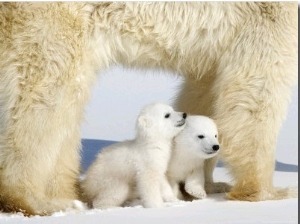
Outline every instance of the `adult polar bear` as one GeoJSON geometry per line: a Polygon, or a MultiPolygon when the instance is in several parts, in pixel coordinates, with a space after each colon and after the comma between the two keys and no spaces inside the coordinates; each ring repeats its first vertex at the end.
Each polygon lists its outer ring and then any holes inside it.
{"type": "MultiPolygon", "coordinates": [[[[0,208],[4,211],[22,211],[27,214],[48,214],[54,211],[74,206],[74,199],[80,198],[77,178],[80,168],[80,134],[79,125],[83,118],[84,106],[89,98],[89,93],[98,71],[117,63],[132,67],[167,69],[185,76],[185,82],[175,104],[178,110],[212,117],[218,125],[223,151],[221,156],[236,179],[236,183],[228,194],[229,199],[255,201],[290,197],[288,191],[279,191],[272,186],[276,138],[287,109],[291,86],[297,81],[297,19],[298,7],[297,2],[268,2],[264,3],[252,2],[200,2],[152,3],[148,2],[105,3],[0,3],[0,10],[0,208]]],[[[206,165],[207,189],[213,191],[212,171],[216,161],[211,159],[206,165]]]]}

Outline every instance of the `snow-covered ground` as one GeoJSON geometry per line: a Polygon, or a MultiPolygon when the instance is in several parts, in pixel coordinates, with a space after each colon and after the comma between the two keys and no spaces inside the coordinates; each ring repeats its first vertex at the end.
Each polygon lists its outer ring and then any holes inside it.
{"type": "MultiPolygon", "coordinates": [[[[19,214],[0,214],[0,223],[26,223],[53,224],[66,223],[78,224],[85,223],[89,224],[100,223],[128,223],[132,224],[151,223],[175,224],[184,223],[188,224],[199,223],[298,223],[298,199],[291,199],[275,201],[251,202],[229,201],[225,199],[224,194],[208,195],[207,199],[190,202],[182,202],[174,204],[166,204],[166,207],[158,209],[145,209],[139,206],[105,210],[88,210],[80,212],[71,211],[67,212],[58,212],[48,217],[37,216],[29,218],[19,214]]],[[[117,67],[104,72],[94,90],[91,101],[86,108],[86,121],[82,127],[83,149],[83,170],[88,167],[101,147],[116,141],[133,138],[135,118],[142,106],[150,102],[161,101],[171,104],[177,88],[181,81],[180,79],[172,76],[159,76],[156,71],[154,76],[151,71],[131,71],[117,67]],[[102,139],[112,141],[98,141],[102,139]]],[[[287,118],[279,135],[276,154],[276,168],[274,176],[274,185],[279,187],[292,186],[298,186],[298,87],[295,87],[287,118]]],[[[230,176],[224,167],[217,166],[213,175],[216,181],[231,181],[230,176]]]]}

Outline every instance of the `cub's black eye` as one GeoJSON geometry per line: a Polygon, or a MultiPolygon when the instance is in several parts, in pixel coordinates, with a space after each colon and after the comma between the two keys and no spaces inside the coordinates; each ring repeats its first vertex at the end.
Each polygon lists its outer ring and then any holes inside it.
{"type": "Polygon", "coordinates": [[[169,118],[170,117],[170,113],[167,113],[165,116],[165,118],[169,118]]]}
{"type": "Polygon", "coordinates": [[[204,135],[199,135],[198,138],[203,139],[204,137],[204,135]]]}
{"type": "Polygon", "coordinates": [[[217,135],[215,135],[215,138],[217,138],[217,135]]]}

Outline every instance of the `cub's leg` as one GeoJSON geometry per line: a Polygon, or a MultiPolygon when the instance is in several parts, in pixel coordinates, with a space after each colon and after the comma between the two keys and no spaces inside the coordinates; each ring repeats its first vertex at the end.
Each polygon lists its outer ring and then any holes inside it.
{"type": "Polygon", "coordinates": [[[110,208],[118,207],[122,206],[125,201],[126,203],[126,200],[130,199],[130,194],[131,190],[129,184],[121,181],[111,181],[109,186],[108,184],[107,187],[103,188],[103,187],[99,188],[99,191],[97,196],[92,200],[92,204],[93,208],[105,209],[110,208]]]}
{"type": "Polygon", "coordinates": [[[173,202],[178,201],[178,200],[174,194],[170,184],[169,183],[166,177],[165,176],[162,180],[161,185],[161,193],[162,197],[165,202],[173,202]]]}
{"type": "Polygon", "coordinates": [[[162,174],[158,171],[154,169],[149,168],[149,169],[142,171],[139,172],[137,176],[137,189],[141,198],[144,207],[149,208],[162,207],[163,205],[163,201],[161,193],[161,182],[163,178],[163,174],[162,174]]]}
{"type": "Polygon", "coordinates": [[[204,187],[205,182],[204,177],[204,172],[202,167],[198,168],[199,169],[195,169],[187,178],[185,184],[185,191],[192,196],[197,198],[202,199],[206,197],[206,193],[204,187]]]}

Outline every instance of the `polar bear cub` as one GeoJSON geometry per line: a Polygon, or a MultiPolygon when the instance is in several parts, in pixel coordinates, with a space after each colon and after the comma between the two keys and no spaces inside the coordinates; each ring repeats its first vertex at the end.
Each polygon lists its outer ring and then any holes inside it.
{"type": "Polygon", "coordinates": [[[188,116],[186,120],[186,125],[183,131],[175,137],[175,142],[167,173],[168,178],[172,187],[174,193],[179,199],[183,199],[183,196],[180,191],[179,186],[180,183],[184,183],[184,188],[187,193],[196,198],[200,199],[206,197],[206,193],[204,187],[205,182],[204,173],[204,163],[205,159],[211,158],[217,155],[219,149],[218,134],[217,126],[213,120],[205,116],[188,116]]]}
{"type": "Polygon", "coordinates": [[[136,135],[135,139],[114,144],[103,149],[86,173],[86,177],[82,184],[82,188],[90,206],[97,208],[106,208],[123,206],[126,201],[139,199],[144,207],[161,207],[164,201],[174,201],[178,200],[174,195],[171,187],[165,175],[167,170],[169,160],[171,155],[172,143],[173,138],[184,128],[185,123],[186,113],[178,112],[174,111],[171,106],[161,103],[153,103],[143,107],[136,121],[136,135]]]}

